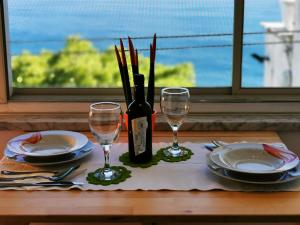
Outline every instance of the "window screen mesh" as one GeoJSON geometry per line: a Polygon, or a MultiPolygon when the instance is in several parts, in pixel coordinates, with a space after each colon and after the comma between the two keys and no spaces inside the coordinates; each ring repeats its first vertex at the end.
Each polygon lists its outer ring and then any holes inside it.
{"type": "MultiPolygon", "coordinates": [[[[27,67],[15,59],[25,51],[29,52],[27,56],[39,57],[43,51],[47,50],[57,54],[64,49],[68,38],[75,35],[89,42],[103,54],[114,45],[119,45],[118,38],[133,37],[135,45],[145,57],[149,56],[148,50],[152,35],[157,32],[158,38],[157,62],[163,67],[157,69],[157,85],[163,86],[187,84],[184,86],[218,87],[231,86],[232,41],[233,23],[233,14],[234,0],[228,0],[129,0],[8,0],[8,7],[10,43],[10,53],[13,58],[13,66],[15,86],[49,87],[53,86],[64,87],[110,87],[121,86],[121,82],[114,80],[106,81],[104,77],[109,77],[109,72],[117,73],[114,69],[104,68],[104,55],[99,56],[102,67],[97,69],[99,63],[94,65],[90,62],[92,69],[84,68],[85,72],[79,74],[84,82],[77,79],[76,70],[81,70],[75,58],[73,66],[71,62],[65,63],[69,69],[64,70],[63,66],[55,64],[48,65],[43,59],[27,67]],[[51,66],[55,69],[48,68],[43,71],[42,66],[51,66]],[[182,82],[176,82],[176,77],[183,78],[182,82]],[[41,72],[32,71],[36,66],[41,72]],[[34,82],[34,77],[38,77],[39,82],[34,82]],[[61,79],[51,79],[60,75],[61,79]],[[160,70],[168,70],[164,73],[160,70]]],[[[69,56],[74,58],[77,53],[81,58],[86,48],[79,47],[69,56]]],[[[116,59],[110,55],[105,57],[109,58],[117,69],[116,59]]],[[[84,58],[88,63],[93,60],[84,58]]],[[[56,62],[53,58],[51,63],[56,62]]]]}

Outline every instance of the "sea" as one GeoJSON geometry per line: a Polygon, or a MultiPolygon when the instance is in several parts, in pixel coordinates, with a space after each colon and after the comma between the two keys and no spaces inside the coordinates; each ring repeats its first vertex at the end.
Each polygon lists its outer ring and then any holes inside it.
{"type": "MultiPolygon", "coordinates": [[[[64,46],[66,38],[71,35],[78,35],[93,42],[96,47],[101,51],[119,43],[118,38],[130,36],[135,38],[134,43],[137,48],[141,49],[140,53],[149,57],[149,52],[142,49],[149,49],[151,38],[155,32],[159,38],[157,42],[157,62],[172,65],[187,62],[193,63],[196,73],[196,85],[200,87],[227,87],[232,85],[232,56],[234,0],[8,0],[9,36],[10,55],[17,55],[26,50],[36,54],[45,49],[53,51],[57,51],[64,46]]],[[[251,46],[245,45],[243,53],[243,67],[242,86],[247,87],[259,87],[264,85],[264,65],[251,57],[253,53],[263,56],[265,50],[263,28],[260,22],[281,22],[281,10],[279,0],[245,0],[245,10],[244,33],[250,33],[263,32],[259,34],[245,34],[244,43],[257,43],[251,46]]]]}

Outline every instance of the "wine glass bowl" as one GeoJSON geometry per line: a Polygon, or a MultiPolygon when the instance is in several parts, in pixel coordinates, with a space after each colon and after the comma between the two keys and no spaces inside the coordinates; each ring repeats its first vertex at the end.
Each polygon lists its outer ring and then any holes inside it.
{"type": "Polygon", "coordinates": [[[109,161],[109,156],[112,144],[118,139],[119,133],[121,129],[122,119],[122,111],[120,106],[118,103],[110,102],[101,102],[90,105],[89,116],[89,126],[91,131],[93,135],[97,141],[102,147],[104,152],[104,157],[105,161],[104,168],[98,170],[96,177],[101,180],[112,180],[117,178],[119,174],[117,172],[110,168],[109,161]]]}
{"type": "Polygon", "coordinates": [[[184,120],[189,111],[189,104],[190,96],[188,88],[163,88],[161,92],[161,99],[160,104],[162,113],[164,114],[166,118],[168,123],[171,127],[173,132],[173,143],[172,147],[166,150],[165,153],[166,156],[177,157],[182,156],[184,153],[178,145],[178,141],[177,137],[178,131],[184,120]]]}

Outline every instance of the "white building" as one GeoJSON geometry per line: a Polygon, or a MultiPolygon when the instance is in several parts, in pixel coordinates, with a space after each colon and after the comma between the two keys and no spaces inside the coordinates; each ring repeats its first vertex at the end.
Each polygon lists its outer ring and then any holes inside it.
{"type": "MultiPolygon", "coordinates": [[[[293,47],[294,52],[293,57],[293,81],[292,86],[299,87],[300,85],[300,36],[300,32],[294,34],[294,40],[299,42],[299,43],[294,43],[294,49],[293,47]]],[[[300,31],[300,0],[296,0],[295,11],[295,30],[296,30],[300,31]]]]}
{"type": "Polygon", "coordinates": [[[282,22],[262,22],[262,26],[266,29],[265,42],[284,43],[282,44],[270,44],[265,46],[266,55],[269,60],[265,60],[264,69],[264,82],[266,87],[300,87],[300,42],[300,33],[292,31],[300,31],[300,0],[281,0],[282,14],[282,22]]]}

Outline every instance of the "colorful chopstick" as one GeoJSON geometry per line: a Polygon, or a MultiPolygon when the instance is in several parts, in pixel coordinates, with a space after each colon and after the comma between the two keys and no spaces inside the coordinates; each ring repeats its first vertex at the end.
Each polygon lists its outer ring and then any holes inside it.
{"type": "Polygon", "coordinates": [[[136,48],[135,53],[135,59],[136,71],[138,75],[139,73],[139,62],[138,55],[138,51],[136,48]]]}
{"type": "Polygon", "coordinates": [[[128,41],[130,56],[131,63],[132,69],[132,73],[134,74],[138,74],[138,71],[136,63],[136,59],[134,46],[130,37],[128,37],[128,41]]]}
{"type": "Polygon", "coordinates": [[[127,94],[127,105],[128,105],[132,102],[132,98],[131,89],[130,83],[128,70],[126,56],[124,47],[122,39],[120,39],[121,52],[122,64],[124,79],[125,86],[127,94]]]}
{"type": "Polygon", "coordinates": [[[122,82],[123,90],[124,94],[127,107],[128,108],[129,103],[127,89],[125,81],[123,68],[122,61],[117,46],[115,46],[115,52],[117,59],[120,73],[122,82]]]}
{"type": "Polygon", "coordinates": [[[155,71],[155,67],[156,49],[156,34],[154,34],[153,43],[154,44],[150,44],[150,68],[149,75],[148,88],[147,97],[147,101],[150,105],[152,109],[152,112],[154,112],[154,104],[155,86],[154,81],[155,71]]]}

